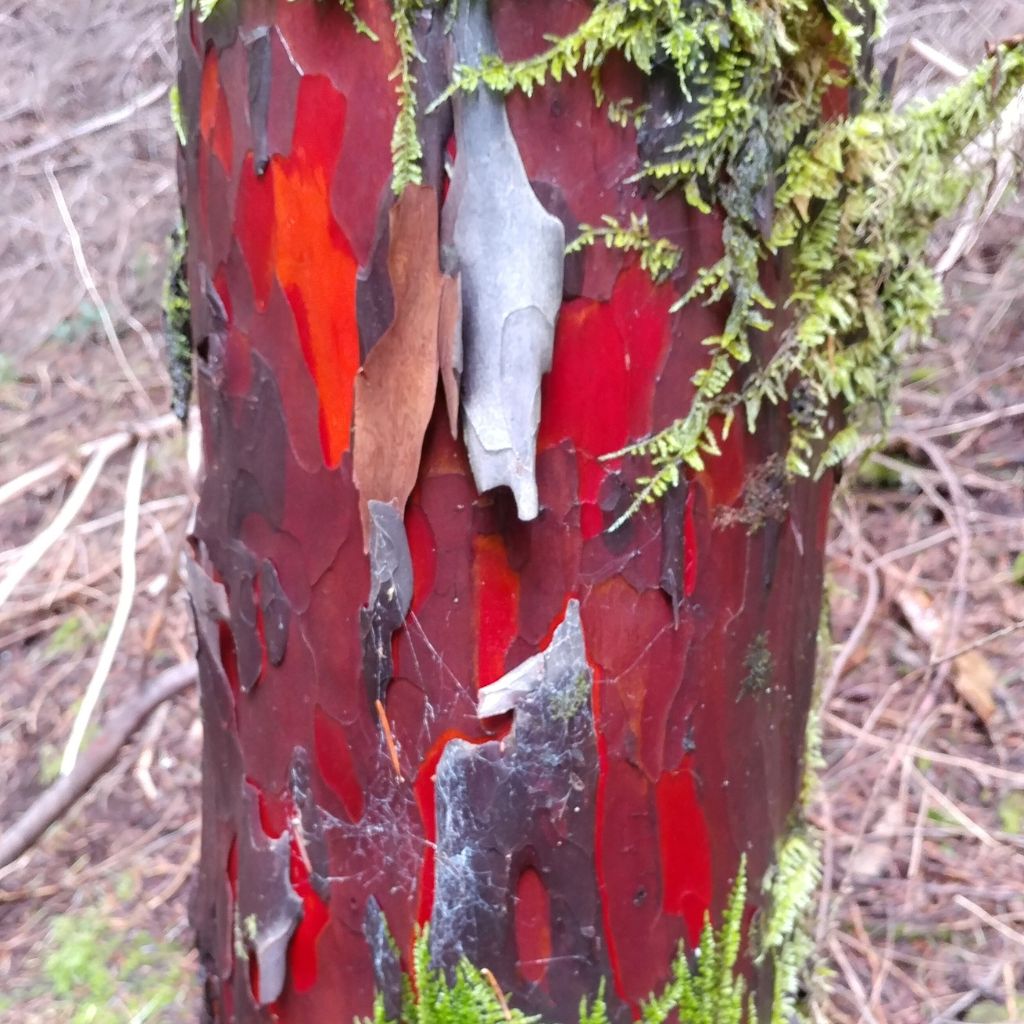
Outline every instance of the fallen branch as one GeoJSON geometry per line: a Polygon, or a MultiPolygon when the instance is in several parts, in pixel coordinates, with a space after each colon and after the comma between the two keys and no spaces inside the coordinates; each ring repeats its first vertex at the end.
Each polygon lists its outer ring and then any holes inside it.
{"type": "Polygon", "coordinates": [[[4,155],[0,159],[0,168],[7,168],[43,155],[68,143],[129,119],[137,113],[161,99],[168,91],[168,83],[162,82],[118,108],[95,116],[62,133],[50,136],[4,155]]]}
{"type": "MultiPolygon", "coordinates": [[[[89,458],[99,450],[113,444],[122,449],[138,439],[145,439],[178,427],[180,423],[174,413],[166,413],[158,417],[135,424],[129,429],[122,430],[117,433],[83,443],[77,449],[78,456],[84,459],[89,458]]],[[[15,498],[48,477],[61,471],[69,465],[70,456],[58,456],[25,472],[16,478],[0,486],[0,505],[15,498]]]]}
{"type": "Polygon", "coordinates": [[[107,439],[94,453],[67,500],[50,523],[26,547],[22,555],[8,572],[0,584],[0,607],[4,604],[24,577],[65,531],[81,509],[99,478],[100,473],[107,460],[123,446],[118,436],[107,439]]]}
{"type": "Polygon", "coordinates": [[[11,863],[32,847],[44,832],[67,812],[115,762],[121,749],[158,706],[187,689],[197,679],[197,665],[193,662],[178,665],[163,672],[148,684],[138,696],[122,705],[110,715],[97,737],[87,749],[71,773],[61,778],[42,793],[17,821],[0,836],[0,868],[11,863]]]}

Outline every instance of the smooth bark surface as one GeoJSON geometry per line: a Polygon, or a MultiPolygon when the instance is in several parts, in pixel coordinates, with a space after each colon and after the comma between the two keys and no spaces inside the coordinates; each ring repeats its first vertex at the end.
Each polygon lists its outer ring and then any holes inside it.
{"type": "MultiPolygon", "coordinates": [[[[444,84],[453,51],[468,61],[487,49],[487,21],[446,27],[443,13],[416,17],[424,184],[391,191],[397,48],[389,3],[366,0],[357,9],[380,39],[357,34],[351,16],[334,3],[219,2],[210,19],[180,19],[180,87],[187,134],[180,171],[189,232],[189,275],[206,464],[196,529],[194,579],[205,734],[203,851],[195,914],[211,1020],[346,1024],[370,1012],[375,991],[393,1008],[418,925],[429,925],[434,960],[490,968],[513,1005],[567,1023],[606,978],[610,1012],[620,1021],[666,980],[680,942],[695,947],[706,912],[716,921],[746,854],[751,918],[764,903],[760,885],[799,798],[820,602],[829,483],[787,483],[776,467],[786,442],[785,412],[767,412],[753,437],[738,426],[708,468],[610,533],[646,469],[642,459],[599,459],[684,415],[723,308],[668,308],[721,252],[721,221],[629,183],[639,166],[637,130],[611,123],[583,77],[506,99],[477,94],[422,114],[444,84]],[[599,245],[562,260],[561,249],[585,225],[637,213],[684,250],[681,268],[657,285],[630,255],[599,245]]],[[[509,59],[540,51],[545,35],[571,30],[587,9],[573,0],[492,0],[489,14],[498,50],[509,59]]],[[[651,83],[624,64],[604,69],[611,98],[647,98],[651,83]]],[[[769,966],[746,966],[761,1001],[770,997],[769,966]]]]}

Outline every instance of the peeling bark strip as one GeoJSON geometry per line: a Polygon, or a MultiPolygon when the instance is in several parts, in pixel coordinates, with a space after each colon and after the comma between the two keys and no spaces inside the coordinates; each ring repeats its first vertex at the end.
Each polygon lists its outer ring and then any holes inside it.
{"type": "MultiPolygon", "coordinates": [[[[565,234],[561,221],[546,212],[532,189],[501,98],[482,87],[474,93],[455,98],[455,135],[458,145],[450,192],[444,210],[444,238],[454,251],[461,278],[465,363],[462,385],[466,445],[476,484],[482,492],[504,484],[513,490],[521,520],[535,519],[539,510],[534,465],[541,400],[541,376],[550,369],[556,317],[561,303],[565,234]]],[[[455,56],[460,63],[476,64],[495,50],[487,3],[460,3],[453,32],[455,56]]]]}
{"type": "Polygon", "coordinates": [[[368,510],[370,518],[370,556],[371,576],[369,605],[360,611],[360,621],[363,643],[363,668],[371,703],[384,699],[388,685],[393,677],[392,636],[403,624],[410,607],[413,591],[413,572],[410,551],[401,515],[393,505],[370,500],[368,510]]]}
{"type": "Polygon", "coordinates": [[[261,1005],[272,1003],[280,996],[287,976],[287,951],[289,942],[301,915],[302,905],[289,880],[291,842],[288,833],[272,839],[265,834],[261,824],[256,794],[246,785],[241,801],[246,810],[245,827],[238,847],[238,896],[236,928],[240,946],[255,958],[258,977],[254,988],[257,1002],[261,1005]]]}
{"type": "MultiPolygon", "coordinates": [[[[439,264],[438,200],[433,188],[410,186],[401,194],[390,214],[388,266],[396,313],[392,324],[369,353],[355,382],[355,416],[354,481],[365,501],[392,502],[402,511],[415,484],[420,461],[423,438],[434,407],[438,376],[440,315],[443,281],[439,264]]],[[[364,528],[369,534],[370,516],[364,511],[364,528]]]]}
{"type": "Polygon", "coordinates": [[[587,660],[578,602],[573,600],[546,650],[527,661],[530,687],[518,691],[513,726],[507,737],[479,745],[455,738],[444,747],[435,775],[437,829],[436,884],[430,932],[433,960],[452,968],[463,956],[473,964],[486,963],[504,991],[516,989],[532,976],[530,951],[543,950],[544,958],[536,967],[545,984],[548,1010],[559,1020],[571,1020],[580,979],[596,980],[607,967],[599,896],[594,871],[594,826],[599,768],[591,701],[592,671],[587,660]],[[531,899],[522,896],[524,878],[541,891],[531,899]],[[525,929],[520,915],[532,917],[525,929]]]}
{"type": "MultiPolygon", "coordinates": [[[[413,60],[423,183],[392,195],[398,18],[410,10],[387,0],[356,0],[362,34],[344,3],[219,1],[205,20],[192,10],[178,21],[179,79],[186,143],[179,157],[205,463],[190,574],[197,626],[204,734],[202,862],[193,910],[210,1024],[346,1024],[371,1015],[376,992],[394,1016],[419,927],[427,925],[437,967],[448,970],[461,953],[491,973],[511,1006],[558,1024],[577,1024],[579,1002],[604,988],[612,1021],[623,1024],[668,980],[679,944],[695,950],[706,913],[718,926],[745,852],[749,871],[743,964],[764,1017],[772,997],[771,957],[755,964],[751,945],[769,900],[760,887],[797,801],[818,615],[829,483],[798,482],[758,530],[737,514],[786,440],[786,412],[773,410],[756,437],[735,426],[721,453],[666,501],[607,533],[636,492],[637,463],[602,458],[675,420],[725,316],[718,306],[668,313],[700,267],[721,253],[722,222],[640,189],[637,131],[609,120],[584,75],[503,99],[483,89],[426,112],[458,61],[533,55],[579,24],[588,7],[571,0],[494,0],[417,8],[408,24],[424,61],[413,60]],[[606,214],[624,225],[645,216],[653,236],[685,240],[683,263],[670,279],[656,284],[633,255],[596,246],[577,252],[563,297],[563,241],[606,214]]],[[[602,81],[610,102],[646,103],[652,83],[625,63],[609,62],[602,81]]],[[[752,339],[766,356],[779,337],[752,339]]],[[[688,114],[665,110],[672,131],[688,114]]]]}

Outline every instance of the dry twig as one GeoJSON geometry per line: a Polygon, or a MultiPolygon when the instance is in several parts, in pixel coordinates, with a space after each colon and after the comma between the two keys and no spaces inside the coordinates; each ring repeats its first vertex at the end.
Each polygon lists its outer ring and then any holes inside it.
{"type": "Polygon", "coordinates": [[[143,440],[138,443],[132,457],[126,487],[124,524],[121,551],[121,583],[117,604],[95,668],[77,713],[61,763],[61,774],[68,775],[75,766],[88,724],[98,702],[126,627],[134,598],[137,577],[136,554],[141,496],[149,444],[143,440]]]}

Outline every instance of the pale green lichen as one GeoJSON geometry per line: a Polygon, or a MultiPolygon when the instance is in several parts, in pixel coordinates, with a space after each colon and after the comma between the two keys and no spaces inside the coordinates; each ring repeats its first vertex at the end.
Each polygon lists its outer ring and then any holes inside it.
{"type": "Polygon", "coordinates": [[[554,720],[567,721],[575,717],[578,712],[588,703],[591,693],[591,677],[586,671],[579,673],[568,688],[554,692],[551,697],[549,709],[554,720]]]}

